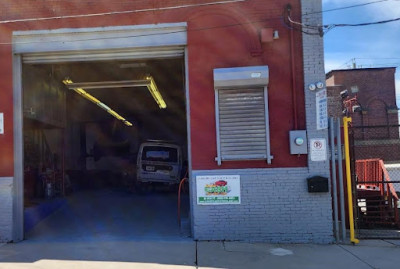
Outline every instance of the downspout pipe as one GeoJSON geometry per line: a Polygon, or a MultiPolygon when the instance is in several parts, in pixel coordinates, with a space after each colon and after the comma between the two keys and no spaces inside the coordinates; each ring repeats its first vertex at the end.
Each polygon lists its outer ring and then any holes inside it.
{"type": "MultiPolygon", "coordinates": [[[[290,27],[290,48],[291,68],[291,74],[292,82],[291,80],[292,88],[292,95],[293,115],[294,130],[298,130],[298,123],[297,98],[297,92],[296,94],[297,83],[295,73],[295,62],[294,55],[295,57],[294,46],[294,32],[293,27],[290,27]]],[[[286,8],[289,15],[290,15],[292,8],[290,4],[288,4],[286,8]]]]}

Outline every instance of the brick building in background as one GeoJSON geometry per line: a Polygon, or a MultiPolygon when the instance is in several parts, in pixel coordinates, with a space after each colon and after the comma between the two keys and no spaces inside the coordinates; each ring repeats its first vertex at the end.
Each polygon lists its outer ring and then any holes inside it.
{"type": "Polygon", "coordinates": [[[343,114],[342,99],[340,95],[341,91],[347,90],[350,98],[357,97],[358,104],[361,108],[351,114],[354,128],[355,149],[356,159],[382,158],[385,162],[400,160],[400,150],[398,109],[396,104],[395,77],[396,67],[389,67],[387,68],[369,68],[357,69],[335,70],[330,71],[326,76],[326,80],[328,93],[328,113],[330,117],[341,117],[343,114]]]}

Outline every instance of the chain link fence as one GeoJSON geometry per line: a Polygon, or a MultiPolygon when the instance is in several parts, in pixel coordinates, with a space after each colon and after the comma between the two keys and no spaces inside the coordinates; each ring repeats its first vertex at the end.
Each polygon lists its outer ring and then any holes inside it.
{"type": "Polygon", "coordinates": [[[385,167],[388,172],[390,179],[393,183],[394,187],[400,196],[400,125],[393,125],[391,126],[352,126],[354,140],[353,149],[355,160],[376,159],[382,159],[385,167]],[[399,183],[395,183],[397,180],[399,183]]]}
{"type": "Polygon", "coordinates": [[[398,199],[400,195],[400,124],[393,126],[353,126],[350,130],[351,150],[354,170],[356,193],[357,219],[359,228],[375,229],[392,228],[400,228],[399,216],[400,214],[400,203],[398,199]]]}

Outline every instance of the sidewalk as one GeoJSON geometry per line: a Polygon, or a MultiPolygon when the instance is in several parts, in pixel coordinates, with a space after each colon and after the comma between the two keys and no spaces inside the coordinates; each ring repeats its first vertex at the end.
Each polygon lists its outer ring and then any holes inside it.
{"type": "Polygon", "coordinates": [[[344,268],[360,269],[369,268],[393,269],[400,266],[400,240],[379,240],[361,241],[359,245],[322,245],[300,244],[257,244],[233,242],[196,242],[189,239],[174,241],[114,241],[108,237],[97,241],[67,241],[53,242],[29,240],[16,244],[0,245],[0,268],[14,269],[27,268],[55,268],[59,269],[82,268],[86,269],[97,268],[149,268],[153,269],[180,268],[291,268],[299,269],[344,268]]]}
{"type": "Polygon", "coordinates": [[[229,243],[231,242],[220,243],[200,242],[198,249],[198,259],[200,268],[294,268],[298,269],[302,268],[306,269],[337,268],[350,268],[354,269],[371,268],[397,268],[400,264],[400,241],[389,241],[376,240],[372,241],[362,241],[358,246],[346,245],[318,245],[296,244],[261,244],[229,243]]]}

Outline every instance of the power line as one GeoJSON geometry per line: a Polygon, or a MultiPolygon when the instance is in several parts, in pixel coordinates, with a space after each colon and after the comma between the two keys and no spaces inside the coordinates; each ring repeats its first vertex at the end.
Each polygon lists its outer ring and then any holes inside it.
{"type": "Polygon", "coordinates": [[[372,22],[363,23],[353,24],[336,24],[324,25],[324,27],[352,27],[365,26],[381,24],[384,24],[397,21],[400,21],[400,17],[398,18],[396,18],[387,20],[372,22]]]}
{"type": "Polygon", "coordinates": [[[304,23],[297,22],[291,19],[291,15],[292,7],[290,4],[287,4],[283,12],[283,22],[286,27],[292,30],[298,31],[308,35],[321,35],[320,30],[322,28],[313,26],[302,24],[304,23]],[[302,29],[307,27],[307,30],[302,29]],[[295,26],[300,26],[298,27],[293,27],[295,26]]]}
{"type": "MultiPolygon", "coordinates": [[[[400,17],[386,20],[371,22],[352,24],[343,24],[345,23],[340,24],[318,25],[314,25],[306,24],[292,20],[290,16],[290,12],[288,12],[288,20],[290,23],[295,24],[303,28],[313,29],[318,31],[321,37],[334,28],[339,27],[358,27],[383,24],[399,21],[400,21],[400,17]]],[[[343,7],[331,9],[320,11],[308,13],[304,14],[305,16],[313,14],[317,14],[327,12],[341,10],[358,7],[374,4],[382,2],[393,1],[400,1],[400,0],[377,0],[379,1],[374,1],[361,4],[359,4],[343,7]]]]}
{"type": "Polygon", "coordinates": [[[362,57],[360,58],[355,58],[353,59],[369,60],[400,60],[400,58],[392,57],[374,57],[368,58],[362,57]]]}
{"type": "Polygon", "coordinates": [[[358,68],[365,68],[367,67],[374,68],[374,66],[391,67],[395,67],[395,68],[400,66],[400,62],[382,63],[371,63],[373,62],[368,63],[364,63],[356,62],[356,60],[400,60],[400,58],[351,58],[351,59],[347,61],[343,64],[338,67],[338,69],[342,68],[343,67],[348,67],[348,68],[356,66],[358,68]]]}
{"type": "MultiPolygon", "coordinates": [[[[371,22],[354,24],[338,24],[320,25],[316,25],[306,24],[299,22],[293,20],[290,16],[290,11],[287,17],[288,21],[292,24],[297,25],[303,28],[313,29],[318,31],[321,37],[327,33],[329,31],[334,28],[339,27],[358,27],[374,25],[383,24],[399,21],[400,21],[400,17],[392,19],[380,21],[371,22]]],[[[295,29],[298,30],[300,29],[295,29]]]]}
{"type": "MultiPolygon", "coordinates": [[[[281,20],[284,18],[281,16],[277,17],[273,17],[266,19],[261,20],[249,21],[245,23],[241,23],[229,24],[224,25],[190,29],[186,30],[180,30],[163,33],[154,33],[146,34],[132,35],[117,37],[120,38],[144,37],[150,36],[164,35],[187,32],[200,31],[204,31],[209,30],[226,28],[240,26],[247,25],[255,23],[260,23],[272,20],[281,20]]],[[[59,42],[59,40],[47,40],[45,41],[38,41],[16,42],[6,42],[0,43],[0,45],[26,44],[49,43],[55,42],[59,42]]],[[[97,38],[87,38],[71,40],[62,40],[66,43],[68,42],[91,41],[104,40],[115,39],[115,37],[99,37],[101,38],[95,37],[97,38]]]]}
{"type": "Polygon", "coordinates": [[[207,3],[173,6],[157,8],[151,8],[135,10],[117,11],[112,12],[94,13],[88,14],[72,15],[58,16],[46,17],[34,18],[20,19],[8,20],[0,21],[0,24],[4,24],[21,22],[38,21],[42,21],[60,19],[80,18],[87,17],[91,17],[111,15],[115,15],[126,14],[146,12],[153,11],[161,11],[177,9],[195,7],[224,4],[240,2],[244,2],[248,0],[227,0],[225,1],[219,1],[207,3]]]}
{"type": "Polygon", "coordinates": [[[361,4],[357,4],[349,6],[342,7],[330,9],[314,12],[312,12],[304,14],[304,15],[308,15],[324,13],[329,12],[342,10],[354,8],[358,7],[365,6],[382,2],[393,1],[400,1],[398,0],[381,0],[377,1],[374,1],[361,4]]]}

